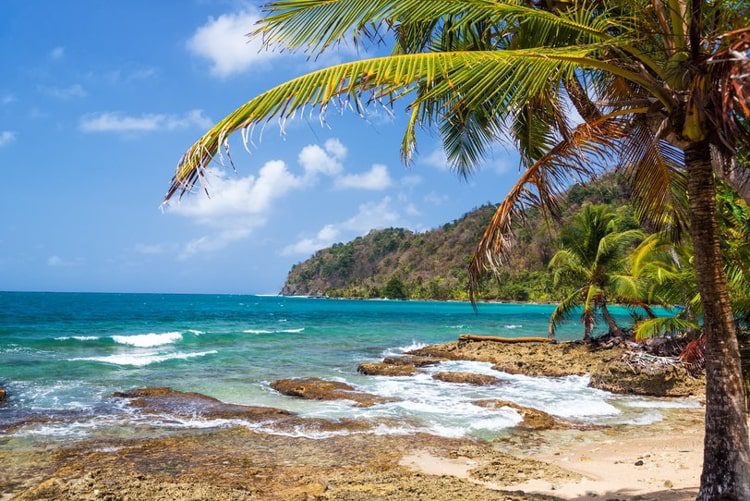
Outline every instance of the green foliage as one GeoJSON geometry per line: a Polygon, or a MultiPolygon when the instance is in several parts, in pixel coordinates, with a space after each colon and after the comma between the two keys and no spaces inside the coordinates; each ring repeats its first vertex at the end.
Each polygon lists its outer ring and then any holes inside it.
{"type": "Polygon", "coordinates": [[[398,277],[394,276],[388,281],[383,289],[382,295],[386,298],[391,299],[408,299],[408,294],[405,286],[403,283],[398,277]]]}
{"type": "MultiPolygon", "coordinates": [[[[414,299],[467,300],[468,263],[477,243],[496,206],[485,205],[436,229],[422,233],[395,228],[376,230],[365,236],[318,251],[314,256],[291,269],[282,293],[287,294],[366,298],[383,297],[383,289],[394,275],[401,279],[407,298],[414,299]]],[[[553,275],[547,269],[549,261],[560,245],[560,229],[549,226],[539,211],[530,210],[523,225],[519,225],[519,242],[506,267],[498,277],[485,276],[479,288],[479,298],[487,300],[553,302],[560,300],[573,290],[566,284],[553,285],[553,275]]],[[[574,185],[560,203],[563,214],[563,227],[567,227],[585,202],[609,202],[611,209],[619,214],[625,228],[634,224],[629,210],[620,208],[629,197],[623,179],[616,175],[609,175],[585,186],[574,185]]]]}

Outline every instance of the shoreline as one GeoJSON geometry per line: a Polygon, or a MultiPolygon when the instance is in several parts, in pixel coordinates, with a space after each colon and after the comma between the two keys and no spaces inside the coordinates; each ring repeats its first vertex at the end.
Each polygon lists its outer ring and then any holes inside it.
{"type": "MultiPolygon", "coordinates": [[[[179,409],[188,414],[209,411],[220,417],[252,416],[278,423],[281,434],[240,426],[186,429],[166,436],[145,438],[105,437],[24,447],[5,446],[13,441],[0,435],[0,499],[193,499],[402,499],[405,495],[414,499],[593,499],[598,496],[614,496],[620,499],[690,499],[696,496],[702,455],[703,411],[700,405],[689,408],[660,408],[663,419],[647,424],[573,426],[563,423],[535,428],[515,426],[491,439],[442,437],[425,433],[379,434],[376,427],[366,429],[360,419],[333,421],[299,417],[274,409],[225,404],[209,396],[156,389],[119,393],[137,405],[156,413],[179,409]],[[324,438],[293,436],[302,426],[334,431],[324,438]]],[[[497,365],[509,360],[524,362],[517,371],[531,376],[587,373],[597,362],[619,357],[620,349],[597,350],[586,359],[581,343],[503,345],[475,342],[460,346],[456,342],[427,346],[398,357],[387,357],[383,362],[433,364],[432,360],[490,361],[497,365]],[[534,351],[554,374],[539,374],[535,359],[528,350],[534,351]]],[[[364,394],[361,404],[370,406],[364,394]]],[[[334,391],[352,391],[337,386],[334,391]]]]}

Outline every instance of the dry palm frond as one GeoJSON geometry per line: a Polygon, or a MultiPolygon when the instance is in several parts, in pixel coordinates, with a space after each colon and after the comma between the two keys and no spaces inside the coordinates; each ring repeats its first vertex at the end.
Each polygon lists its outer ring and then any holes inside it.
{"type": "Polygon", "coordinates": [[[682,151],[657,137],[649,127],[646,117],[639,117],[633,120],[631,129],[621,145],[620,152],[620,164],[631,184],[633,203],[639,220],[657,230],[671,229],[673,237],[679,237],[688,226],[686,191],[686,180],[684,168],[684,160],[682,151]]]}
{"type": "Polygon", "coordinates": [[[572,179],[588,179],[605,170],[619,142],[628,133],[629,119],[624,116],[647,112],[646,108],[624,110],[602,117],[592,122],[580,124],[564,139],[524,172],[497,209],[475,251],[469,267],[469,290],[473,298],[482,275],[488,271],[498,271],[506,259],[514,241],[514,225],[523,218],[524,211],[530,207],[540,207],[546,216],[557,217],[557,198],[572,179]]]}

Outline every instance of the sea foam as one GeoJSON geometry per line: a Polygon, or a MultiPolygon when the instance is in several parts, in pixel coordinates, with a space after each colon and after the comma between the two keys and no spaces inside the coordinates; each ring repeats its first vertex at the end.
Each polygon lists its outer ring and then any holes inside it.
{"type": "Polygon", "coordinates": [[[119,354],[97,357],[84,357],[68,359],[70,361],[91,361],[117,365],[143,367],[155,363],[159,363],[171,360],[183,360],[217,353],[216,349],[211,351],[186,353],[180,352],[168,353],[162,354],[153,352],[143,353],[119,354]]]}
{"type": "Polygon", "coordinates": [[[269,329],[247,329],[242,332],[252,334],[262,334],[285,333],[302,333],[305,329],[303,326],[302,328],[284,329],[277,329],[273,330],[269,329]]]}
{"type": "Polygon", "coordinates": [[[182,334],[179,332],[173,331],[175,332],[157,333],[152,333],[136,335],[122,336],[111,336],[115,343],[144,348],[159,346],[174,343],[182,340],[182,334]]]}

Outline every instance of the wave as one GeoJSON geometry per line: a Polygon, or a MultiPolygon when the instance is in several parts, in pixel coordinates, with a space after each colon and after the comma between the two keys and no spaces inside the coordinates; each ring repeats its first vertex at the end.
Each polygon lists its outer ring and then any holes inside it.
{"type": "Polygon", "coordinates": [[[194,329],[188,329],[187,332],[197,336],[204,334],[205,334],[205,331],[194,329]]]}
{"type": "Polygon", "coordinates": [[[515,329],[523,327],[523,325],[517,324],[510,324],[503,326],[507,329],[515,329]]]}
{"type": "Polygon", "coordinates": [[[174,332],[158,333],[152,333],[136,335],[122,336],[111,336],[115,343],[144,348],[159,346],[174,343],[180,341],[183,337],[181,332],[173,331],[174,332]]]}
{"type": "Polygon", "coordinates": [[[171,360],[184,360],[218,353],[216,350],[201,352],[192,352],[188,353],[178,352],[162,354],[152,352],[146,353],[119,354],[97,357],[84,357],[68,359],[68,361],[87,361],[98,362],[117,365],[143,367],[155,363],[159,363],[171,360]]]}
{"type": "Polygon", "coordinates": [[[263,334],[286,333],[302,333],[305,329],[303,326],[302,328],[284,329],[277,329],[273,330],[269,329],[247,329],[243,331],[243,333],[254,334],[263,334]]]}
{"type": "Polygon", "coordinates": [[[63,337],[58,337],[54,338],[55,340],[60,341],[72,340],[83,341],[88,341],[97,340],[101,338],[97,336],[61,336],[63,337]]]}

